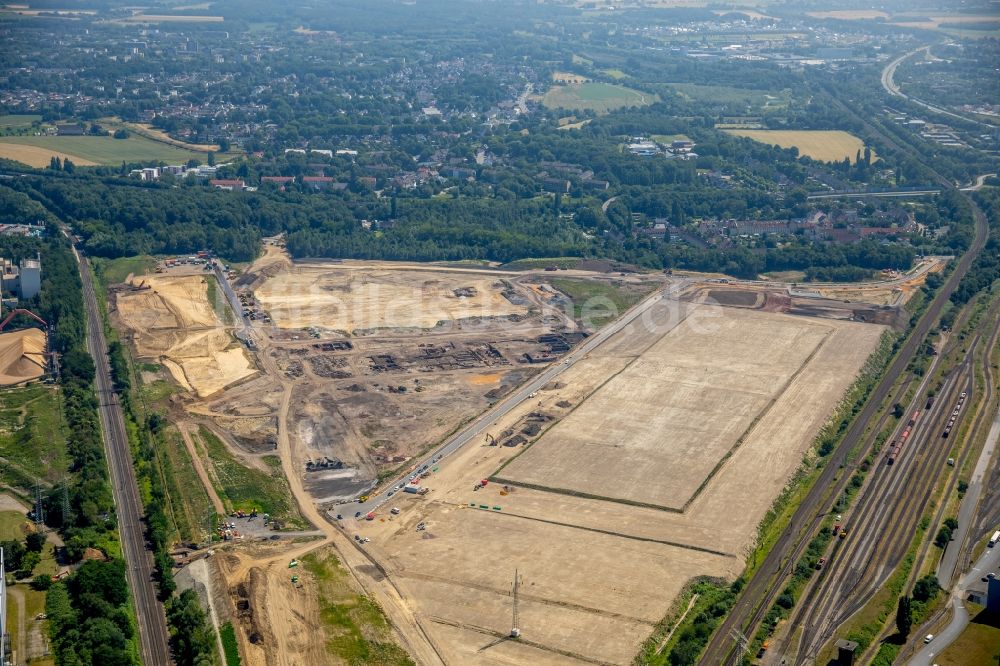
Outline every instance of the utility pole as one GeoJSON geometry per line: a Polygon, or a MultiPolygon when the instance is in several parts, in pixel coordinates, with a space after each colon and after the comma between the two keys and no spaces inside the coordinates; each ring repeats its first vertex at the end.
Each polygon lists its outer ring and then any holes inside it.
{"type": "Polygon", "coordinates": [[[44,522],[44,511],[41,490],[40,484],[36,480],[35,489],[35,523],[41,526],[44,522]]]}
{"type": "Polygon", "coordinates": [[[68,494],[69,483],[66,479],[62,485],[62,521],[64,529],[69,525],[70,517],[70,506],[68,494]]]}

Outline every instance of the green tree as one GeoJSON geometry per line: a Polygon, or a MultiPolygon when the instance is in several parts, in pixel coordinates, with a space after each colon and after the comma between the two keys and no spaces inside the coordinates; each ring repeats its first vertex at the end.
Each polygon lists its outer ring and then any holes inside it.
{"type": "Polygon", "coordinates": [[[40,532],[32,532],[26,536],[26,548],[30,551],[38,553],[41,552],[46,541],[46,535],[40,532]]]}
{"type": "Polygon", "coordinates": [[[178,666],[210,666],[216,663],[215,654],[215,637],[207,622],[206,614],[199,604],[197,594],[189,588],[167,604],[167,618],[171,628],[171,646],[174,658],[178,666]]]}
{"type": "Polygon", "coordinates": [[[898,602],[895,622],[898,634],[905,640],[908,636],[912,627],[912,620],[911,599],[907,596],[901,596],[898,602]]]}
{"type": "Polygon", "coordinates": [[[914,600],[921,602],[925,602],[933,598],[941,588],[938,579],[933,574],[929,574],[918,580],[914,585],[912,596],[914,600]]]}

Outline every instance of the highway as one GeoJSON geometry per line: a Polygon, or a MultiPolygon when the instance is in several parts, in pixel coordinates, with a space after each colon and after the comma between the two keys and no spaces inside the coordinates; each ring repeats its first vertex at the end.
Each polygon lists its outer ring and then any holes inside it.
{"type": "Polygon", "coordinates": [[[457,451],[471,441],[478,441],[483,434],[498,421],[539,390],[592,351],[624,329],[659,302],[678,292],[692,282],[688,279],[675,279],[664,289],[659,289],[626,312],[623,316],[606,326],[563,357],[550,365],[541,373],[487,411],[411,467],[376,495],[369,497],[365,502],[356,504],[352,510],[363,516],[375,510],[389,499],[390,493],[403,492],[397,489],[399,485],[408,483],[410,475],[417,470],[439,464],[440,460],[457,451]]]}
{"type": "Polygon", "coordinates": [[[88,349],[96,366],[96,392],[109,467],[127,578],[132,594],[137,617],[141,659],[144,666],[166,666],[171,663],[164,606],[158,601],[154,587],[152,554],[147,548],[144,535],[143,511],[121,408],[112,383],[103,324],[94,288],[89,262],[73,248],[79,265],[87,317],[88,349]]]}
{"type": "Polygon", "coordinates": [[[898,66],[905,60],[922,51],[929,52],[931,46],[927,45],[904,54],[891,61],[883,70],[881,76],[881,85],[889,94],[900,97],[936,113],[946,115],[963,121],[972,123],[992,129],[992,125],[961,115],[933,105],[903,93],[894,81],[894,73],[898,66]]]}
{"type": "Polygon", "coordinates": [[[802,501],[788,525],[744,589],[726,618],[715,631],[698,663],[711,666],[727,663],[733,652],[732,636],[737,630],[750,637],[784,586],[784,582],[792,573],[797,562],[821,524],[831,502],[841,494],[851,475],[840,468],[845,465],[849,452],[866,437],[865,430],[875,417],[879,407],[890,393],[894,384],[922,344],[951,295],[985,245],[988,229],[986,218],[978,208],[974,208],[975,237],[969,249],[959,260],[954,271],[932,301],[848,430],[841,442],[827,460],[823,470],[802,501]]]}

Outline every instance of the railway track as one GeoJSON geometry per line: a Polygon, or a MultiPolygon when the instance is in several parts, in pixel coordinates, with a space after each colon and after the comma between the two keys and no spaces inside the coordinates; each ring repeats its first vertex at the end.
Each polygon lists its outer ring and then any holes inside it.
{"type": "Polygon", "coordinates": [[[126,575],[135,606],[141,659],[144,666],[167,666],[172,663],[169,647],[166,619],[163,605],[158,600],[153,581],[153,558],[144,536],[143,511],[122,411],[113,387],[102,320],[98,306],[89,264],[74,248],[79,267],[87,316],[88,351],[93,358],[96,368],[95,377],[96,393],[117,516],[123,554],[126,565],[126,575]]]}
{"type": "MultiPolygon", "coordinates": [[[[728,663],[735,652],[731,636],[737,632],[752,636],[763,617],[784,586],[784,581],[790,576],[795,565],[822,521],[824,508],[846,488],[849,474],[838,475],[850,451],[865,440],[867,426],[875,417],[879,408],[941,314],[942,309],[985,245],[988,233],[987,221],[981,210],[969,199],[973,211],[975,236],[968,250],[960,257],[954,271],[942,286],[910,334],[837,448],[832,453],[819,477],[810,489],[786,529],[769,552],[755,575],[750,579],[728,615],[715,631],[698,663],[708,666],[728,663]]],[[[868,454],[865,448],[860,457],[868,454]]]]}
{"type": "MultiPolygon", "coordinates": [[[[888,465],[881,457],[857,504],[858,509],[849,518],[850,531],[847,540],[834,546],[829,563],[800,605],[802,610],[793,623],[804,628],[796,663],[812,663],[823,646],[837,628],[861,609],[888,578],[904,556],[947,459],[950,447],[942,444],[940,433],[951,414],[953,406],[961,393],[973,390],[972,353],[951,373],[930,413],[921,414],[904,449],[894,465],[888,465]]],[[[910,409],[923,407],[924,396],[921,390],[910,405],[910,409]]]]}

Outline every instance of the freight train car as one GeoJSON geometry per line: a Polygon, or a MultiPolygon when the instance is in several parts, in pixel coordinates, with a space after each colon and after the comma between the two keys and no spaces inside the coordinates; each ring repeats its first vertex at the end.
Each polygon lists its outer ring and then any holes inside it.
{"type": "Polygon", "coordinates": [[[891,441],[887,448],[888,452],[886,460],[886,465],[892,465],[899,456],[908,438],[920,415],[920,410],[916,410],[913,414],[900,436],[896,439],[891,441]]]}
{"type": "Polygon", "coordinates": [[[963,391],[960,395],[955,407],[951,415],[947,424],[942,433],[942,438],[948,438],[955,424],[963,406],[968,392],[963,391]]]}

